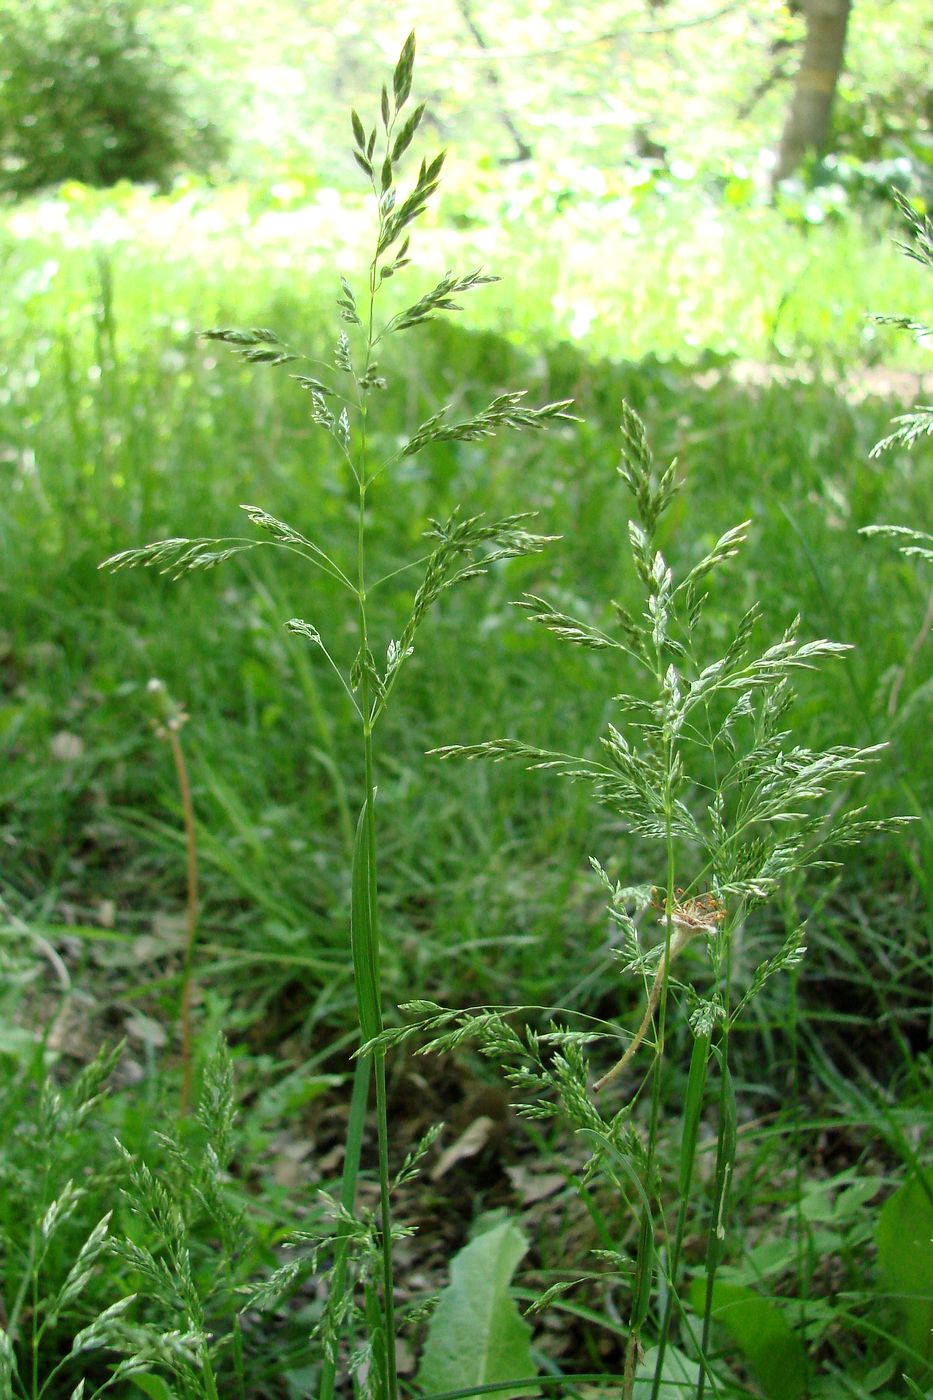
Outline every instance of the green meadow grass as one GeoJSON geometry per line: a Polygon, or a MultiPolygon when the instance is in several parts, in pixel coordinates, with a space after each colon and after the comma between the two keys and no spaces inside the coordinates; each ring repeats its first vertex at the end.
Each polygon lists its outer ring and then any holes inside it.
{"type": "MultiPolygon", "coordinates": [[[[235,947],[230,922],[246,924],[251,948],[316,959],[330,992],[342,942],[347,816],[358,800],[335,777],[347,740],[331,679],[273,625],[305,602],[306,582],[273,558],[175,585],[159,577],[101,579],[95,565],[129,538],[236,529],[239,502],[258,499],[351,545],[352,503],[289,385],[219,358],[190,334],[195,309],[173,316],[171,277],[159,316],[117,259],[111,276],[88,261],[83,310],[36,330],[24,307],[3,417],[8,489],[1,527],[4,553],[6,816],[16,855],[3,876],[26,904],[67,899],[91,923],[96,900],[116,898],[121,926],[149,917],[181,883],[181,837],[169,763],[149,732],[144,684],[157,674],[186,705],[205,873],[206,925],[235,947]],[[54,760],[49,746],[61,732],[81,738],[81,756],[54,760]],[[151,898],[153,863],[169,886],[151,898]]],[[[585,423],[536,443],[442,444],[377,499],[373,534],[388,571],[412,544],[410,519],[480,499],[503,512],[534,504],[544,531],[564,536],[549,556],[506,566],[493,580],[494,607],[477,634],[470,591],[452,598],[432,624],[411,668],[412,716],[390,745],[402,781],[385,782],[380,801],[400,807],[387,879],[399,881],[400,969],[417,987],[441,937],[451,977],[514,981],[532,964],[546,987],[587,917],[565,898],[585,864],[590,823],[567,792],[558,811],[530,777],[435,771],[420,755],[445,740],[478,738],[487,715],[505,732],[512,717],[541,712],[545,743],[595,728],[600,658],[557,656],[508,605],[525,590],[585,601],[617,592],[625,526],[613,499],[618,405],[624,396],[653,427],[659,457],[679,455],[691,475],[668,528],[676,560],[678,516],[711,540],[739,500],[754,522],[747,565],[730,582],[743,604],[758,596],[768,622],[800,610],[804,632],[858,643],[842,675],[806,688],[803,720],[818,734],[830,723],[841,742],[877,741],[888,733],[884,707],[894,672],[922,619],[925,588],[917,570],[856,531],[878,520],[924,520],[930,468],[921,451],[869,461],[869,451],[902,403],[893,398],[850,401],[831,380],[743,386],[724,365],[704,374],[680,360],[596,361],[562,340],[528,349],[494,333],[433,326],[417,356],[402,363],[410,427],[452,392],[435,366],[457,364],[457,403],[479,402],[488,391],[518,381],[539,397],[574,396],[585,423]],[[502,889],[496,872],[517,867],[527,867],[528,901],[502,889]],[[528,939],[544,936],[548,959],[527,958],[528,939]],[[529,929],[505,930],[519,910],[529,929]]],[[[899,716],[895,748],[883,780],[891,810],[904,808],[900,777],[924,784],[924,707],[918,702],[899,716]]],[[[273,287],[246,290],[281,334],[313,349],[325,287],[308,300],[273,287]]],[[[327,616],[327,582],[314,582],[314,607],[327,616]]],[[[228,304],[204,306],[202,321],[229,319],[228,304]]]]}

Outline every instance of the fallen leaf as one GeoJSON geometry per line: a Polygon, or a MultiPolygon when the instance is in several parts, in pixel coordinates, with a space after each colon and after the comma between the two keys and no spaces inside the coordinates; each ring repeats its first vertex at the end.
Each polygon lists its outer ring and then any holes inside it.
{"type": "Polygon", "coordinates": [[[153,936],[164,944],[181,947],[186,942],[187,917],[186,913],[169,913],[157,912],[152,916],[151,929],[153,936]]]}
{"type": "Polygon", "coordinates": [[[155,1049],[163,1048],[167,1041],[167,1035],[163,1026],[157,1021],[139,1012],[134,1012],[125,1019],[125,1029],[129,1037],[155,1049]]]}
{"type": "Polygon", "coordinates": [[[307,1137],[297,1138],[282,1133],[272,1144],[275,1155],[272,1167],[272,1175],[277,1185],[285,1187],[296,1187],[307,1181],[309,1174],[307,1159],[313,1148],[313,1144],[307,1137]]]}
{"type": "Polygon", "coordinates": [[[84,752],[84,741],[77,735],[63,730],[54,735],[51,741],[51,750],[53,757],[62,762],[68,762],[80,759],[84,752]]]}
{"type": "Polygon", "coordinates": [[[403,1339],[399,1339],[396,1343],[396,1367],[398,1372],[403,1375],[410,1375],[414,1373],[416,1364],[416,1358],[410,1345],[403,1339]]]}
{"type": "Polygon", "coordinates": [[[345,1147],[343,1143],[338,1143],[320,1157],[317,1164],[320,1171],[325,1175],[329,1175],[337,1170],[345,1156],[345,1147]]]}
{"type": "Polygon", "coordinates": [[[506,1167],[507,1174],[517,1195],[523,1204],[529,1204],[543,1200],[554,1194],[566,1185],[565,1175],[558,1173],[536,1173],[522,1165],[506,1167]]]}
{"type": "Polygon", "coordinates": [[[493,1118],[482,1114],[474,1120],[453,1144],[442,1153],[430,1174],[431,1181],[437,1181],[460,1161],[475,1156],[488,1144],[491,1134],[497,1126],[493,1118]]]}

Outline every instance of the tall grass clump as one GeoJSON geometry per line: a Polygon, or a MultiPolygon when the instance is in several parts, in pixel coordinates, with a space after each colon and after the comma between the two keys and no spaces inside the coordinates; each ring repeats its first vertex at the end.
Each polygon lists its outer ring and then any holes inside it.
{"type": "MultiPolygon", "coordinates": [[[[871,456],[878,457],[893,449],[910,450],[927,438],[933,437],[933,404],[916,404],[910,411],[895,418],[893,431],[874,446],[871,456]]],[[[933,272],[933,219],[918,214],[904,197],[895,192],[895,199],[906,221],[910,243],[901,246],[905,254],[933,272]]],[[[933,557],[933,538],[928,532],[904,525],[880,525],[864,527],[861,533],[866,535],[883,534],[898,540],[901,553],[907,557],[930,562],[933,557]]],[[[933,343],[933,328],[908,314],[876,315],[874,319],[883,324],[889,324],[911,333],[921,343],[933,343]]],[[[921,628],[911,644],[905,663],[906,669],[915,661],[933,625],[933,596],[932,594],[921,628]]],[[[887,707],[892,718],[897,710],[905,675],[902,670],[896,678],[887,707]]]]}
{"type": "MultiPolygon", "coordinates": [[[[910,722],[929,722],[931,681],[918,676],[920,658],[933,630],[933,591],[931,587],[920,624],[906,646],[902,662],[896,667],[887,693],[885,709],[892,739],[908,759],[901,783],[905,797],[918,821],[919,851],[915,866],[919,884],[927,896],[927,942],[933,954],[933,816],[921,784],[917,783],[910,760],[910,722]]],[[[894,452],[911,452],[933,438],[933,404],[919,403],[894,419],[893,430],[876,444],[871,454],[875,459],[894,452]]],[[[894,190],[894,199],[904,218],[908,242],[899,244],[901,251],[928,271],[933,273],[933,218],[918,213],[904,196],[894,190]]],[[[863,527],[860,533],[867,536],[883,536],[895,542],[900,554],[920,568],[933,562],[933,533],[905,524],[879,524],[863,527]]],[[[933,327],[910,314],[876,315],[878,322],[893,325],[913,335],[919,344],[933,345],[933,327]]],[[[933,1034],[933,1006],[930,1007],[929,1028],[933,1034]]]]}
{"type": "Polygon", "coordinates": [[[134,1113],[122,1111],[123,1129],[132,1135],[133,1149],[113,1137],[115,1103],[107,1083],[122,1058],[123,1044],[102,1052],[65,1086],[57,1084],[43,1042],[19,1073],[6,1073],[0,1096],[2,1213],[4,1245],[0,1337],[0,1399],[5,1400],[92,1400],[107,1393],[216,1398],[222,1394],[245,1400],[248,1392],[240,1314],[256,1293],[249,1285],[263,1249],[262,1230],[246,1215],[246,1193],[235,1184],[230,1168],[237,1145],[231,1057],[223,1042],[206,1060],[198,1105],[175,1135],[142,1131],[134,1113]]]}
{"type": "MultiPolygon", "coordinates": [[[[633,564],[644,602],[638,615],[614,603],[615,625],[606,630],[529,595],[517,605],[562,642],[603,653],[614,667],[612,704],[617,717],[602,737],[599,757],[554,752],[514,738],[444,747],[441,757],[516,761],[554,778],[589,785],[596,801],[611,811],[621,841],[609,858],[591,863],[605,892],[622,974],[644,984],[644,1013],[619,1054],[619,1029],[596,1018],[567,1012],[543,1024],[533,1008],[449,1010],[424,1000],[409,1004],[413,1025],[383,1034],[382,1046],[427,1033],[426,1050],[450,1050],[468,1039],[504,1068],[529,1120],[564,1115],[589,1151],[578,1185],[592,1212],[595,1182],[608,1179],[620,1209],[602,1218],[599,1262],[618,1276],[627,1299],[626,1342],[623,1397],[731,1393],[735,1379],[718,1355],[713,1328],[729,1325],[730,1308],[750,1302],[805,1385],[805,1340],[792,1330],[778,1304],[719,1279],[734,1228],[730,1212],[739,1114],[731,1065],[731,1044],[753,1001],[773,976],[797,967],[805,953],[806,925],[792,922],[778,946],[760,947],[767,910],[808,871],[823,879],[836,853],[879,825],[846,799],[879,749],[842,746],[814,749],[795,741],[789,726],[794,680],[825,663],[836,664],[849,647],[829,640],[801,640],[798,618],[771,644],[758,643],[759,611],[755,605],[733,622],[727,646],[711,652],[720,616],[709,604],[717,575],[745,545],[750,521],[731,528],[676,573],[661,546],[666,514],[682,484],[674,464],[657,470],[641,420],[624,408],[620,476],[634,506],[628,527],[633,564]],[[701,1129],[708,1108],[717,1122],[712,1176],[698,1189],[701,1129]],[[680,1145],[667,1153],[673,1083],[681,1072],[680,1145]],[[685,1278],[685,1243],[702,1234],[702,1262],[685,1278]],[[656,871],[652,885],[633,885],[625,872],[646,862],[656,871]],[[671,1045],[682,1051],[683,1067],[671,1062],[671,1045]]],[[[537,1301],[542,1307],[574,1284],[564,1279],[537,1301]]]]}
{"type": "MultiPolygon", "coordinates": [[[[325,1355],[318,1393],[323,1400],[334,1396],[341,1339],[350,1334],[367,1339],[348,1369],[368,1376],[368,1393],[383,1400],[397,1400],[390,1151],[380,967],[377,789],[380,755],[379,728],[428,612],[447,590],[486,571],[495,562],[542,551],[548,540],[532,531],[530,514],[521,511],[496,520],[456,513],[429,523],[427,549],[416,559],[380,578],[369,567],[375,488],[434,443],[480,441],[506,429],[544,429],[569,419],[569,400],[529,407],[521,391],[503,391],[479,410],[457,420],[443,406],[409,435],[386,457],[373,450],[377,400],[390,393],[391,379],[381,361],[392,339],[460,306],[457,298],[496,279],[477,269],[464,275],[449,274],[398,311],[385,310],[383,287],[410,264],[410,234],[438,187],[444,155],[422,160],[406,190],[397,183],[426,108],[410,105],[416,39],[409,36],[388,85],[382,89],[377,120],[370,126],[352,112],[353,157],[373,190],[374,233],[368,269],[357,287],[341,275],[337,306],[341,324],[330,361],[310,360],[267,328],[208,330],[204,338],[226,344],[247,363],[275,368],[291,364],[296,389],[306,395],[308,414],[350,484],[356,517],[355,552],[344,558],[302,521],[301,528],[271,515],[263,505],[242,506],[256,536],[174,537],[121,552],[105,562],[108,569],[145,567],[177,577],[214,567],[262,546],[287,552],[338,589],[347,602],[345,617],[293,617],[284,623],[290,633],[334,671],[359,735],[357,785],[364,795],[353,839],[348,956],[352,958],[361,1042],[371,1048],[358,1058],[354,1074],[344,1171],[332,1238],[311,1242],[314,1267],[330,1270],[330,1294],[320,1329],[325,1355]],[[380,1200],[374,1219],[360,1217],[355,1206],[364,1125],[372,1080],[375,1084],[380,1200]],[[374,636],[371,601],[377,591],[400,574],[419,576],[408,611],[388,638],[374,636]]],[[[278,1283],[286,1289],[296,1275],[287,1267],[278,1283]]]]}

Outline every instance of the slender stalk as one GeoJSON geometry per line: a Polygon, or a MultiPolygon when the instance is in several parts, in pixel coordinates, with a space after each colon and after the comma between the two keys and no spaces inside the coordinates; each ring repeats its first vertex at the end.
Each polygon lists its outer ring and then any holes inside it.
{"type": "Polygon", "coordinates": [[[16,1342],[21,1314],[30,1289],[34,1284],[34,1277],[37,1266],[38,1244],[37,1230],[34,1225],[30,1233],[29,1254],[23,1269],[18,1290],[5,1325],[5,1329],[11,1342],[16,1342]]]}
{"type": "MultiPolygon", "coordinates": [[[[377,665],[370,648],[367,600],[367,496],[370,486],[393,464],[439,441],[476,441],[501,429],[546,428],[557,420],[574,421],[569,400],[531,408],[522,403],[524,390],[498,395],[487,408],[461,423],[446,418],[447,407],[430,417],[399,451],[370,466],[367,437],[368,398],[387,381],[376,373],[375,348],[385,336],[430,321],[438,311],[460,310],[452,295],[495,280],[479,270],[457,279],[450,272],[412,305],[376,330],[375,301],[379,285],[408,264],[409,228],[421,215],[437,187],[445,153],[423,161],[409,191],[396,188],[396,167],[409,146],[426,108],[423,103],[400,117],[410,94],[416,45],[413,31],[405,41],[389,87],[384,85],[379,108],[385,143],[377,156],[378,123],[368,136],[356,110],[351,113],[356,162],[368,174],[377,208],[378,232],[369,268],[367,309],[344,277],[338,304],[341,320],[361,333],[341,330],[328,371],[353,391],[348,395],[310,377],[296,376],[310,395],[312,421],[329,433],[358,488],[356,570],[344,570],[317,544],[257,506],[243,506],[249,520],[272,539],[169,539],[115,554],[105,565],[114,569],[154,564],[176,576],[214,565],[263,543],[292,551],[344,587],[354,597],[359,650],[346,676],[311,623],[295,617],[285,625],[317,648],[337,675],[360,729],[365,800],[354,835],[341,785],[334,769],[342,832],[352,850],[350,942],[361,1041],[368,1050],[356,1069],[341,1190],[344,1216],[336,1231],[331,1297],[325,1322],[329,1351],[322,1368],[320,1400],[332,1400],[336,1384],[335,1347],[344,1341],[339,1328],[356,1303],[354,1282],[348,1278],[351,1242],[370,1238],[370,1227],[355,1232],[353,1217],[370,1072],[374,1072],[380,1194],[379,1251],[382,1268],[366,1273],[365,1316],[373,1360],[368,1384],[381,1400],[397,1400],[388,1110],[378,915],[378,855],[375,814],[376,772],[373,733],[424,615],[442,593],[496,561],[539,552],[551,539],[526,529],[527,511],[487,523],[481,515],[464,520],[455,510],[446,523],[431,521],[435,541],[408,619],[377,665]],[[365,357],[356,348],[365,336],[365,357]]],[[[193,817],[182,753],[176,735],[173,744],[189,840],[189,925],[181,1008],[185,1067],[181,1111],[187,1107],[190,1081],[190,982],[196,927],[197,899],[193,817]]],[[[299,358],[273,331],[220,328],[203,332],[205,339],[226,343],[247,363],[281,365],[299,358]]],[[[330,758],[329,728],[315,686],[305,685],[330,758]]],[[[165,688],[157,682],[165,728],[177,728],[165,688]]],[[[652,1235],[650,1206],[642,1228],[652,1235]]]]}
{"type": "MultiPolygon", "coordinates": [[[[668,1276],[668,1289],[659,1337],[655,1369],[650,1400],[658,1400],[663,1379],[663,1368],[677,1294],[678,1277],[685,1234],[690,1195],[696,1156],[694,1142],[690,1155],[686,1173],[680,1184],[680,1198],[674,1242],[669,1258],[668,1276]]],[[[704,1058],[700,1095],[706,1080],[708,1058],[704,1058]]]]}
{"type": "Polygon", "coordinates": [[[186,938],[179,1006],[179,1022],[182,1063],[182,1082],[179,1104],[179,1113],[183,1118],[190,1110],[193,1065],[191,1011],[193,960],[198,926],[199,896],[195,820],[189,778],[179,733],[177,727],[168,727],[168,734],[175,766],[182,806],[186,845],[187,896],[186,901],[186,938]]]}
{"type": "Polygon", "coordinates": [[[219,1395],[213,1370],[208,1356],[206,1354],[204,1360],[202,1367],[202,1378],[204,1383],[206,1400],[219,1400],[219,1395]]]}
{"type": "Polygon", "coordinates": [[[186,935],[179,1000],[178,1021],[182,1066],[182,1080],[179,1103],[179,1116],[184,1117],[189,1112],[192,1086],[193,1056],[193,1041],[191,1021],[192,975],[198,926],[199,900],[197,853],[195,819],[191,789],[180,733],[188,717],[184,709],[170,694],[162,680],[154,678],[148,682],[147,690],[156,711],[155,728],[157,736],[168,741],[171,748],[181,803],[185,836],[187,888],[186,901],[186,935]]]}
{"type": "Polygon", "coordinates": [[[380,1050],[375,1053],[375,1068],[379,1149],[380,1210],[381,1218],[383,1279],[383,1305],[386,1340],[385,1351],[387,1392],[388,1400],[398,1400],[398,1382],[395,1349],[394,1276],[388,1148],[388,1129],[385,1063],[385,1052],[380,1050]]]}
{"type": "MultiPolygon", "coordinates": [[[[801,1136],[801,1109],[800,1098],[798,1017],[799,1013],[798,994],[799,968],[793,968],[790,972],[788,1034],[790,1061],[790,1091],[795,1168],[795,1234],[799,1328],[802,1337],[805,1329],[809,1289],[809,1270],[805,1265],[807,1226],[803,1213],[804,1186],[803,1151],[801,1136]]],[[[805,1390],[809,1392],[809,1355],[806,1347],[803,1352],[804,1364],[805,1390]]]]}
{"type": "MultiPolygon", "coordinates": [[[[711,1329],[715,1277],[718,1266],[720,1252],[718,1235],[723,1205],[723,1191],[727,1166],[724,1148],[724,1139],[720,1129],[717,1145],[716,1188],[708,1235],[706,1259],[706,1284],[701,1345],[701,1351],[704,1358],[708,1355],[711,1329]]],[[[696,1400],[703,1400],[706,1376],[705,1368],[701,1368],[696,1400]]],[[[723,1117],[726,1078],[724,1074],[721,1079],[720,1108],[720,1124],[723,1117]]]]}
{"type": "Polygon", "coordinates": [[[38,1282],[38,1270],[34,1269],[32,1275],[32,1339],[31,1354],[32,1394],[35,1400],[39,1396],[38,1377],[39,1345],[40,1341],[39,1312],[40,1304],[38,1282]]]}
{"type": "Polygon", "coordinates": [[[227,1298],[233,1302],[233,1309],[231,1326],[234,1375],[236,1384],[236,1400],[246,1400],[242,1330],[239,1313],[236,1309],[236,1299],[229,1241],[224,1241],[224,1267],[227,1298]]]}
{"type": "MultiPolygon", "coordinates": [[[[358,625],[361,665],[359,714],[361,723],[365,794],[362,841],[365,852],[368,957],[372,973],[372,1024],[367,1031],[378,1036],[383,1028],[380,1000],[381,985],[375,802],[376,795],[373,718],[375,704],[367,661],[369,654],[366,575],[366,498],[369,482],[367,454],[367,418],[366,397],[357,380],[361,432],[358,464],[357,573],[358,625]]],[[[376,1089],[378,1171],[379,1169],[382,1271],[382,1322],[386,1342],[383,1352],[383,1392],[387,1400],[399,1400],[395,1350],[394,1294],[389,1167],[388,1117],[384,1049],[373,1055],[376,1089]]],[[[370,265],[366,370],[370,366],[374,341],[374,309],[377,280],[377,258],[370,265]]],[[[353,1094],[361,1093],[349,1128],[361,1130],[365,1099],[360,1083],[368,1087],[369,1067],[367,1060],[365,1071],[358,1071],[353,1094]]],[[[360,1149],[355,1150],[356,1163],[351,1166],[349,1144],[343,1184],[349,1199],[342,1202],[351,1210],[360,1149]]],[[[334,1384],[333,1363],[326,1363],[321,1400],[330,1400],[334,1384]]],[[[335,1269],[334,1286],[346,1287],[345,1245],[335,1269]]],[[[361,1025],[361,1031],[366,1037],[367,1028],[361,1025]]]]}
{"type": "MultiPolygon", "coordinates": [[[[709,1352],[715,1280],[722,1252],[722,1242],[725,1237],[725,1220],[735,1156],[735,1109],[734,1094],[728,1062],[729,1040],[729,1020],[723,1020],[720,1042],[715,1052],[720,1068],[719,1114],[714,1202],[709,1225],[706,1256],[706,1286],[701,1347],[704,1363],[701,1367],[696,1400],[703,1400],[707,1376],[705,1359],[709,1352]]],[[[726,1001],[728,997],[731,966],[731,954],[727,944],[726,1001]]]]}
{"type": "MultiPolygon", "coordinates": [[[[395,1353],[394,1304],[394,1273],[392,1251],[388,1124],[384,1050],[377,1050],[374,1056],[377,1110],[377,1144],[379,1169],[383,1297],[383,1322],[386,1335],[385,1358],[385,1393],[389,1400],[398,1400],[398,1386],[395,1353]]],[[[370,926],[377,993],[381,988],[379,957],[380,949],[377,898],[374,764],[368,681],[364,673],[363,687],[364,743],[367,795],[365,821],[368,852],[370,926]]],[[[378,1034],[383,1028],[381,1010],[378,1006],[378,1034]]],[[[365,619],[365,593],[361,593],[361,608],[365,619]]],[[[365,620],[362,642],[365,648],[365,620]]],[[[361,490],[361,502],[365,491],[364,486],[361,490]]]]}
{"type": "MultiPolygon", "coordinates": [[[[355,1067],[341,1185],[340,1204],[351,1215],[355,1207],[357,1182],[358,1178],[371,1072],[370,1058],[359,1056],[355,1067]]],[[[346,1288],[348,1242],[346,1228],[342,1225],[338,1231],[332,1280],[332,1289],[335,1296],[340,1297],[346,1288]]],[[[336,1376],[336,1360],[326,1356],[322,1371],[319,1400],[333,1400],[336,1376]]]]}
{"type": "MultiPolygon", "coordinates": [[[[647,1313],[654,1259],[653,1232],[651,1210],[662,1087],[662,1074],[673,926],[675,875],[675,856],[673,840],[673,783],[674,745],[672,736],[667,732],[664,742],[664,785],[666,872],[666,906],[664,960],[664,971],[659,1002],[657,1048],[654,1062],[649,1120],[648,1152],[645,1173],[645,1194],[636,1277],[632,1324],[627,1352],[623,1390],[624,1400],[631,1400],[634,1390],[635,1367],[634,1362],[640,1328],[647,1313]]],[[[655,1380],[657,1384],[663,1360],[663,1348],[666,1338],[662,1330],[655,1380]]],[[[662,660],[659,648],[657,656],[657,676],[660,684],[662,675],[662,660]]]]}

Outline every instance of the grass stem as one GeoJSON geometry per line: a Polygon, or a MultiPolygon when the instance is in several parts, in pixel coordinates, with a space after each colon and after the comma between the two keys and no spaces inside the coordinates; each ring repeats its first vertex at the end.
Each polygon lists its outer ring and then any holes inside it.
{"type": "MultiPolygon", "coordinates": [[[[371,1073],[371,1059],[367,1056],[358,1056],[355,1065],[339,1203],[349,1215],[354,1212],[371,1073]]],[[[338,1232],[331,1286],[335,1297],[342,1297],[347,1286],[347,1258],[348,1244],[346,1226],[340,1225],[338,1232]]],[[[323,1365],[320,1386],[320,1400],[333,1400],[336,1376],[336,1359],[326,1355],[323,1365]]]]}
{"type": "Polygon", "coordinates": [[[696,1400],[703,1400],[707,1377],[706,1359],[709,1355],[714,1299],[715,1280],[722,1253],[722,1243],[725,1238],[725,1220],[735,1158],[736,1111],[734,1090],[728,1064],[728,1022],[724,1022],[719,1045],[714,1051],[720,1070],[719,1120],[717,1142],[717,1155],[713,1204],[708,1233],[705,1266],[706,1283],[701,1346],[701,1369],[698,1384],[696,1400]]]}
{"type": "Polygon", "coordinates": [[[186,935],[179,1006],[179,1024],[182,1064],[182,1081],[179,1104],[179,1116],[185,1117],[190,1109],[193,1072],[193,1041],[191,1019],[192,982],[194,955],[198,929],[199,897],[195,819],[189,778],[178,727],[168,727],[168,734],[177,776],[185,829],[187,890],[186,899],[186,935]]]}

